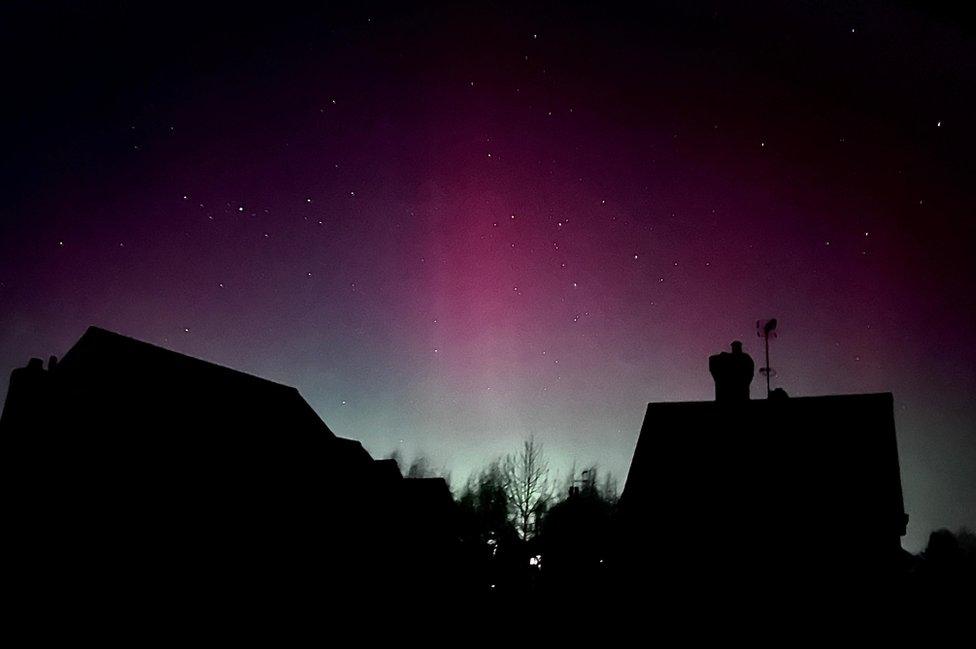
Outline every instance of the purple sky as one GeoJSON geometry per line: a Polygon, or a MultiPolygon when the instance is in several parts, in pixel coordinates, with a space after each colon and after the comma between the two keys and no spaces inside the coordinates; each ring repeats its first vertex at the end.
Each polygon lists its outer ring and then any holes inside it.
{"type": "Polygon", "coordinates": [[[976,366],[972,147],[976,45],[968,16],[871,3],[740,10],[714,3],[669,3],[639,12],[623,7],[483,5],[230,13],[167,4],[166,9],[4,8],[4,59],[10,84],[0,182],[0,387],[5,392],[8,371],[34,355],[62,354],[90,323],[297,387],[337,434],[362,440],[373,456],[424,454],[461,484],[469,472],[534,433],[563,475],[571,462],[596,462],[624,481],[647,401],[712,399],[707,357],[738,337],[760,362],[755,320],[777,316],[781,335],[773,344],[774,383],[795,395],[893,391],[909,529],[906,548],[918,550],[933,527],[976,526],[976,366]]]}

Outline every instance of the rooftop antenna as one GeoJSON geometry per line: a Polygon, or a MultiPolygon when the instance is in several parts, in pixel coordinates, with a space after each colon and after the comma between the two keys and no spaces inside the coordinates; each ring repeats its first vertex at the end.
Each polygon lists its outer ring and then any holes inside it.
{"type": "Polygon", "coordinates": [[[776,338],[776,334],[777,320],[775,318],[766,320],[760,320],[756,322],[757,336],[764,339],[765,351],[765,366],[760,369],[760,374],[764,375],[766,379],[767,395],[767,400],[771,394],[770,383],[770,377],[776,373],[770,366],[769,357],[769,344],[770,338],[776,338]]]}

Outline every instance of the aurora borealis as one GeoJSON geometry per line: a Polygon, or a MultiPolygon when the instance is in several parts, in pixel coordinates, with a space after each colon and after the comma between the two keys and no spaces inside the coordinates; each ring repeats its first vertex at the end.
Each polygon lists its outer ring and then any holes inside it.
{"type": "Polygon", "coordinates": [[[595,461],[624,481],[647,401],[712,399],[707,357],[739,338],[761,366],[755,320],[775,316],[781,327],[772,349],[773,383],[794,395],[893,391],[906,507],[912,518],[904,547],[917,551],[933,527],[976,526],[976,322],[972,151],[976,49],[970,17],[912,3],[793,3],[788,9],[768,3],[676,2],[643,7],[580,4],[434,3],[412,8],[365,4],[350,8],[195,8],[193,4],[11,5],[2,10],[6,99],[0,206],[0,384],[30,357],[64,353],[90,323],[296,387],[338,435],[359,439],[374,456],[425,454],[460,486],[469,472],[534,433],[559,468],[595,461]]]}

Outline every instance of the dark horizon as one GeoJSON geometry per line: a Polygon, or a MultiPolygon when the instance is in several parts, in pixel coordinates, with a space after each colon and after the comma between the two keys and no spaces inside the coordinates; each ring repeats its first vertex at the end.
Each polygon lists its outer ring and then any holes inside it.
{"type": "Polygon", "coordinates": [[[919,551],[934,528],[976,527],[976,276],[972,148],[976,57],[973,16],[943,3],[756,4],[746,9],[718,2],[662,2],[638,9],[624,4],[499,3],[390,8],[381,3],[325,8],[97,4],[7,4],[0,12],[7,95],[0,180],[0,392],[6,394],[9,371],[35,356],[61,355],[92,324],[295,387],[338,435],[361,440],[373,457],[426,455],[456,482],[531,434],[544,443],[557,468],[596,462],[624,481],[648,402],[711,400],[707,358],[737,339],[761,366],[756,319],[777,316],[781,335],[772,344],[773,385],[795,396],[892,392],[908,524],[905,549],[919,551]]]}
{"type": "MultiPolygon", "coordinates": [[[[223,624],[223,614],[252,613],[262,620],[287,615],[295,626],[311,628],[334,614],[324,602],[408,591],[407,611],[418,603],[428,624],[449,623],[451,615],[436,615],[462,601],[467,610],[501,611],[518,602],[565,607],[568,593],[630,594],[646,621],[648,598],[658,598],[655,620],[741,614],[751,620],[756,608],[830,622],[835,608],[863,614],[867,605],[950,610],[976,579],[976,535],[966,529],[933,531],[923,553],[911,554],[900,546],[909,518],[903,505],[892,394],[791,397],[778,388],[765,399],[748,399],[756,368],[739,344],[708,359],[716,390],[714,401],[649,404],[623,492],[588,467],[560,486],[551,480],[550,460],[532,436],[456,493],[424,468],[371,457],[358,441],[336,436],[295,389],[91,326],[62,358],[35,359],[13,372],[0,420],[12,546],[8,584],[20,620],[81,620],[111,630],[165,619],[168,630],[193,622],[253,636],[251,625],[223,624]]],[[[614,626],[635,612],[629,605],[589,611],[577,610],[595,623],[614,626]]]]}

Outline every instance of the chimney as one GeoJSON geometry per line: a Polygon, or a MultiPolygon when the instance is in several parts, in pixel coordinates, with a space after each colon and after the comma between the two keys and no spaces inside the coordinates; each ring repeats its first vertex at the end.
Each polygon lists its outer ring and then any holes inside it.
{"type": "Polygon", "coordinates": [[[20,433],[35,429],[49,411],[48,405],[49,391],[49,375],[44,368],[41,358],[31,358],[26,367],[16,368],[11,372],[6,400],[0,413],[0,431],[16,431],[20,433]]]}
{"type": "Polygon", "coordinates": [[[751,357],[742,351],[742,343],[734,340],[731,344],[731,352],[723,352],[709,357],[709,370],[715,382],[715,401],[723,403],[748,401],[750,397],[750,385],[754,375],[754,363],[751,357]]]}

